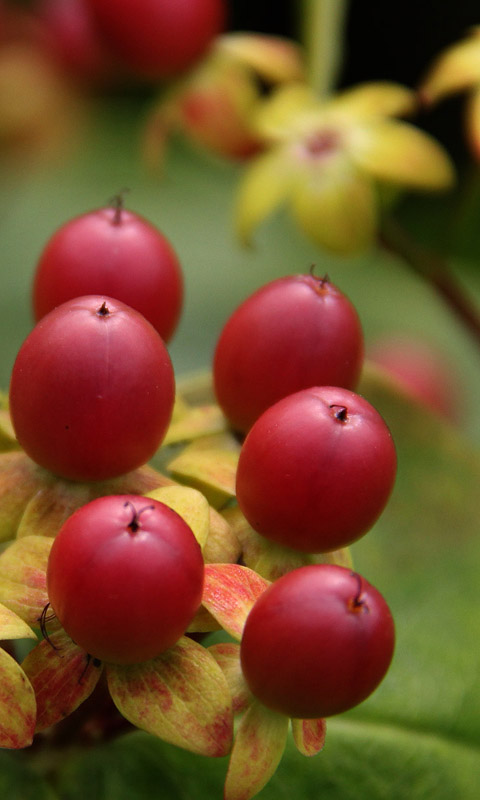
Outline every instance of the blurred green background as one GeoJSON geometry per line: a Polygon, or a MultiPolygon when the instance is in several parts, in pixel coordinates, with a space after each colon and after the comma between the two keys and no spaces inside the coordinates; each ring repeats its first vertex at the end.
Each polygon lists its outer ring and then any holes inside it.
{"type": "MultiPolygon", "coordinates": [[[[140,159],[141,128],[155,93],[145,87],[90,95],[84,130],[62,157],[40,164],[28,158],[11,157],[7,145],[0,159],[0,387],[6,390],[16,352],[31,328],[30,285],[37,258],[52,231],[72,216],[105,204],[118,191],[128,186],[127,205],[153,222],[170,238],[184,268],[186,297],[182,320],[170,348],[178,376],[209,369],[216,339],[227,316],[253,289],[275,277],[316,267],[317,274],[326,273],[356,304],[368,341],[388,331],[410,331],[435,343],[454,366],[461,417],[458,431],[397,395],[377,376],[367,373],[361,388],[383,413],[393,431],[399,454],[399,476],[392,502],[372,532],[353,548],[356,567],[384,593],[393,610],[399,634],[393,669],[375,695],[357,710],[330,722],[324,754],[305,760],[290,748],[275,778],[259,797],[343,800],[474,800],[480,796],[480,614],[477,594],[480,557],[480,417],[480,359],[477,347],[438,297],[397,259],[375,250],[355,259],[336,258],[311,246],[281,212],[260,227],[254,250],[243,250],[233,238],[232,205],[241,168],[194,149],[179,137],[169,145],[162,175],[149,173],[140,159]]],[[[28,754],[0,753],[0,795],[9,799],[53,797],[107,800],[221,798],[225,762],[211,762],[174,750],[141,733],[71,757],[55,790],[48,781],[48,766],[28,754]]],[[[449,105],[448,124],[439,118],[442,138],[452,146],[461,176],[460,188],[445,198],[404,198],[398,212],[420,239],[450,249],[452,270],[480,306],[478,167],[469,162],[463,143],[459,106],[449,105]],[[463,217],[452,219],[467,188],[469,200],[463,217]]],[[[368,74],[357,47],[344,54],[343,82],[376,77],[398,78],[379,56],[379,74],[368,74]]],[[[406,3],[403,19],[411,12],[412,41],[405,40],[408,26],[400,27],[404,52],[412,53],[420,35],[411,4],[406,3]]],[[[272,28],[272,32],[290,32],[293,16],[291,6],[272,28]]],[[[347,15],[346,42],[351,40],[359,5],[347,15]]],[[[459,26],[472,13],[471,4],[457,5],[459,26]]],[[[453,5],[447,4],[443,36],[446,43],[453,5]]],[[[363,54],[372,58],[364,23],[363,54]]],[[[235,25],[248,28],[247,15],[237,14],[235,25]]]]}

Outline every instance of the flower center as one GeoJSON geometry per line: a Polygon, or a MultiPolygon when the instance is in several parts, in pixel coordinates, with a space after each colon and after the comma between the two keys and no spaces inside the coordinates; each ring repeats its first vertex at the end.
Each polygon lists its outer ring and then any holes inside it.
{"type": "Polygon", "coordinates": [[[307,137],[304,143],[304,146],[309,156],[319,159],[329,155],[338,150],[340,142],[340,138],[337,131],[325,129],[327,130],[317,131],[307,137]]]}

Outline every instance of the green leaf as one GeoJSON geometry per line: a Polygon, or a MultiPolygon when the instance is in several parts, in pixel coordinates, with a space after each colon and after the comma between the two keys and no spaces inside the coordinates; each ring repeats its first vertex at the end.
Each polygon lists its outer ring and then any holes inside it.
{"type": "Polygon", "coordinates": [[[209,652],[203,647],[184,636],[179,642],[160,656],[143,664],[128,666],[107,665],[108,686],[114,702],[121,713],[134,725],[178,746],[200,754],[218,757],[227,754],[231,747],[233,716],[230,693],[223,673],[209,652]]]}
{"type": "Polygon", "coordinates": [[[55,800],[59,797],[47,783],[46,779],[42,777],[27,764],[23,753],[14,753],[0,752],[0,796],[9,800],[55,800]]]}

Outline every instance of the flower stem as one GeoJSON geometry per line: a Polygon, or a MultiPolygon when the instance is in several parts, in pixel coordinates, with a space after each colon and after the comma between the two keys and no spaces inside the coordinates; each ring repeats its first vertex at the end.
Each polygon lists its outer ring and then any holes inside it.
{"type": "Polygon", "coordinates": [[[300,32],[300,37],[306,53],[308,73],[308,82],[321,99],[330,93],[336,80],[338,70],[343,53],[343,29],[347,5],[345,0],[303,0],[301,5],[300,32]]]}
{"type": "Polygon", "coordinates": [[[401,224],[391,218],[383,223],[380,235],[380,242],[386,249],[402,258],[411,269],[429,283],[469,333],[480,349],[480,311],[452,273],[446,261],[436,252],[424,247],[414,240],[401,224]]]}

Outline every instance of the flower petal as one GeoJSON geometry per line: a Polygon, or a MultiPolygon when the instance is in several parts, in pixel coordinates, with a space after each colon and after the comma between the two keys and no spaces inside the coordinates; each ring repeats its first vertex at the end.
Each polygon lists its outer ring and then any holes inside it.
{"type": "Polygon", "coordinates": [[[379,120],[366,128],[358,129],[350,140],[350,154],[357,165],[377,179],[416,188],[436,190],[449,188],[454,183],[455,177],[454,167],[447,153],[435,139],[408,123],[395,120],[379,120]]]}
{"type": "Polygon", "coordinates": [[[361,251],[371,243],[376,229],[376,209],[374,189],[370,181],[344,162],[339,168],[330,170],[320,178],[317,171],[312,170],[310,174],[298,182],[292,195],[292,211],[297,222],[306,235],[319,245],[342,255],[352,254],[361,251]]]}
{"type": "Polygon", "coordinates": [[[413,112],[417,104],[415,93],[411,90],[399,84],[382,81],[361,84],[345,90],[336,95],[329,103],[329,108],[333,111],[339,110],[354,117],[385,116],[395,116],[408,114],[413,112]]]}
{"type": "Polygon", "coordinates": [[[446,49],[435,61],[420,86],[419,91],[422,101],[429,105],[450,94],[467,89],[480,82],[480,27],[476,26],[470,36],[446,49]]]}
{"type": "Polygon", "coordinates": [[[288,137],[289,129],[291,125],[297,126],[298,116],[308,112],[322,112],[324,107],[308,85],[301,83],[290,83],[279,88],[270,95],[268,99],[261,103],[256,113],[254,127],[258,134],[268,140],[283,139],[288,137]]]}
{"type": "Polygon", "coordinates": [[[252,235],[255,228],[279,206],[287,198],[292,182],[292,164],[284,158],[283,148],[277,148],[254,159],[246,169],[237,192],[236,202],[234,212],[234,221],[236,233],[241,242],[246,245],[251,244],[252,235]]]}
{"type": "Polygon", "coordinates": [[[266,80],[276,83],[287,81],[302,80],[305,73],[302,53],[297,44],[290,40],[275,36],[239,32],[227,34],[218,38],[215,46],[217,51],[244,64],[252,69],[266,80]]]}

